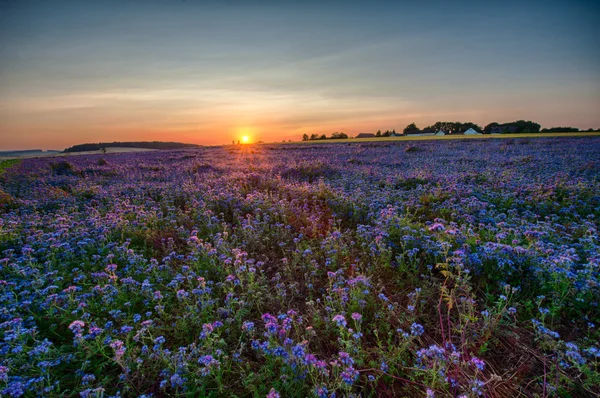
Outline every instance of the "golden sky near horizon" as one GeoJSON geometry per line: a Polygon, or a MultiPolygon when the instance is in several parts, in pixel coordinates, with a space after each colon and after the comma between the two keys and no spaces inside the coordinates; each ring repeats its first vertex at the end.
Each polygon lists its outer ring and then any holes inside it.
{"type": "Polygon", "coordinates": [[[543,127],[572,126],[584,129],[600,127],[600,40],[595,32],[594,7],[584,2],[539,3],[536,9],[512,0],[498,4],[432,2],[431,7],[401,3],[332,3],[326,6],[309,0],[301,7],[285,0],[275,5],[258,2],[148,2],[143,5],[134,1],[95,3],[62,1],[55,3],[31,0],[0,5],[0,150],[33,148],[58,149],[85,142],[114,141],[178,141],[208,145],[232,143],[247,134],[251,141],[301,140],[302,134],[344,132],[350,135],[389,129],[401,130],[412,121],[421,128],[439,121],[474,122],[481,125],[524,119],[540,123],[543,127]],[[503,29],[490,29],[494,22],[502,23],[503,29]],[[448,24],[448,18],[461,20],[461,24],[448,24]]]}

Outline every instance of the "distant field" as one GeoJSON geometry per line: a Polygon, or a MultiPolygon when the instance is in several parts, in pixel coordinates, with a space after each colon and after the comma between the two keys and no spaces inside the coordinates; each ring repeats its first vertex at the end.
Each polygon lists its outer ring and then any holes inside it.
{"type": "Polygon", "coordinates": [[[571,133],[546,133],[514,134],[493,134],[471,135],[457,135],[435,136],[419,136],[397,137],[356,138],[301,141],[293,142],[290,144],[304,144],[327,143],[342,143],[365,142],[379,142],[402,141],[440,140],[472,139],[515,138],[527,138],[550,137],[563,137],[594,136],[600,136],[600,132],[575,132],[571,133]]]}
{"type": "MultiPolygon", "coordinates": [[[[104,154],[99,150],[94,151],[74,152],[65,153],[63,152],[53,153],[44,153],[28,155],[20,156],[0,156],[0,160],[17,159],[39,158],[44,157],[55,157],[72,156],[83,155],[104,154]]],[[[106,153],[116,153],[133,152],[137,152],[154,151],[154,149],[138,148],[116,147],[111,147],[106,149],[106,153]]]]}

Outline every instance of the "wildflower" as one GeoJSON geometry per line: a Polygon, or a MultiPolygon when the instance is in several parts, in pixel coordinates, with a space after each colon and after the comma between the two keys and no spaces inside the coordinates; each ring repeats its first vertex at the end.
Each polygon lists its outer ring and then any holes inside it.
{"type": "Polygon", "coordinates": [[[177,373],[176,373],[171,376],[170,381],[173,388],[182,387],[185,382],[185,380],[177,373]]]}
{"type": "Polygon", "coordinates": [[[411,334],[414,336],[421,336],[424,332],[425,331],[423,326],[417,323],[413,323],[411,326],[411,334]]]}
{"type": "Polygon", "coordinates": [[[329,394],[328,389],[324,386],[320,386],[315,388],[315,394],[316,394],[318,398],[329,398],[329,394]]]}
{"type": "Polygon", "coordinates": [[[484,370],[485,362],[482,360],[478,358],[474,357],[471,358],[471,363],[478,369],[482,371],[484,370]]]}
{"type": "Polygon", "coordinates": [[[77,338],[81,338],[83,333],[83,329],[85,325],[86,324],[82,321],[76,320],[71,323],[68,328],[74,333],[76,339],[77,338]]]}
{"type": "Polygon", "coordinates": [[[300,344],[296,344],[292,349],[292,354],[296,357],[302,360],[304,360],[306,354],[305,353],[304,346],[300,344]]]}
{"type": "Polygon", "coordinates": [[[342,352],[344,351],[340,352],[339,351],[339,356],[341,363],[350,366],[354,364],[354,361],[347,352],[342,352]]]}
{"type": "Polygon", "coordinates": [[[445,229],[445,227],[440,223],[434,223],[429,228],[428,227],[429,231],[435,232],[440,231],[444,231],[445,229]]]}
{"type": "Polygon", "coordinates": [[[249,321],[247,321],[243,323],[242,329],[245,331],[250,332],[254,330],[254,323],[249,321]]]}
{"type": "Polygon", "coordinates": [[[220,362],[211,355],[205,355],[198,360],[198,363],[205,366],[201,369],[201,374],[204,376],[208,376],[211,372],[213,369],[217,369],[220,368],[220,362]]]}
{"type": "Polygon", "coordinates": [[[360,322],[362,319],[362,315],[358,313],[352,313],[351,318],[352,316],[352,319],[358,322],[360,322]]]}
{"type": "Polygon", "coordinates": [[[8,373],[9,369],[5,366],[0,366],[0,381],[8,382],[8,373]]]}
{"type": "Polygon", "coordinates": [[[388,372],[389,368],[389,367],[385,361],[382,361],[380,366],[380,370],[383,372],[388,372]]]}
{"type": "Polygon", "coordinates": [[[110,343],[110,347],[114,349],[115,351],[115,360],[119,360],[124,354],[126,350],[124,343],[120,340],[114,340],[110,343]]]}
{"type": "Polygon", "coordinates": [[[270,391],[267,395],[266,398],[280,398],[280,394],[273,388],[272,387],[270,391]]]}
{"type": "Polygon", "coordinates": [[[477,395],[483,395],[483,390],[481,389],[485,386],[484,385],[483,381],[476,379],[472,381],[471,387],[471,391],[477,395]]]}
{"type": "Polygon", "coordinates": [[[339,314],[337,315],[335,315],[332,320],[339,326],[342,327],[346,327],[347,323],[345,318],[343,315],[339,314]]]}
{"type": "Polygon", "coordinates": [[[88,385],[96,380],[96,378],[94,374],[87,374],[82,377],[82,384],[84,385],[88,385]]]}
{"type": "Polygon", "coordinates": [[[122,326],[120,331],[124,334],[127,334],[133,330],[134,328],[130,326],[124,325],[126,326],[122,326]]]}
{"type": "Polygon", "coordinates": [[[177,291],[176,295],[178,299],[179,300],[181,301],[186,299],[189,295],[189,292],[186,291],[182,289],[181,289],[177,291]]]}
{"type": "Polygon", "coordinates": [[[344,383],[351,385],[358,379],[359,373],[358,371],[351,367],[347,367],[341,374],[341,377],[344,383]]]}

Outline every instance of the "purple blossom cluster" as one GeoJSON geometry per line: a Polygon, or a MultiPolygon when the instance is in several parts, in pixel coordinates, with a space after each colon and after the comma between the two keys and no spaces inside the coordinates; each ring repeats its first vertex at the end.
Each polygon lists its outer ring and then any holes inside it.
{"type": "Polygon", "coordinates": [[[573,138],[418,141],[419,151],[405,151],[407,143],[265,145],[31,159],[7,169],[0,178],[0,214],[0,396],[34,396],[319,396],[544,396],[555,390],[570,396],[599,394],[600,364],[600,234],[600,138],[573,138]]]}

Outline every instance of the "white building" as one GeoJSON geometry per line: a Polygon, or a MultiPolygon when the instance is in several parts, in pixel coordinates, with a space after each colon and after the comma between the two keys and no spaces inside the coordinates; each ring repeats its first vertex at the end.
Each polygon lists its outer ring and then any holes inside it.
{"type": "Polygon", "coordinates": [[[442,136],[446,135],[446,132],[442,131],[444,130],[440,130],[434,134],[437,136],[442,136]]]}
{"type": "Polygon", "coordinates": [[[472,128],[470,128],[462,134],[467,135],[480,135],[482,134],[478,132],[472,128]]]}

